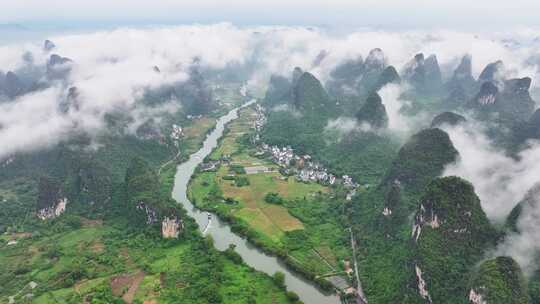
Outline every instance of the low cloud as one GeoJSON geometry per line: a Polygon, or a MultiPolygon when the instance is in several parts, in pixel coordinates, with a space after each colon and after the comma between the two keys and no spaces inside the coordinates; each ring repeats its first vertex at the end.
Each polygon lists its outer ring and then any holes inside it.
{"type": "Polygon", "coordinates": [[[491,255],[495,256],[512,256],[520,265],[527,276],[531,276],[539,267],[537,260],[540,252],[540,188],[537,186],[527,194],[523,202],[521,214],[516,224],[518,233],[510,233],[491,255]]]}
{"type": "Polygon", "coordinates": [[[488,217],[495,222],[503,222],[515,206],[534,185],[540,181],[540,143],[534,142],[526,149],[521,152],[514,158],[507,155],[493,144],[482,131],[484,127],[476,123],[468,123],[468,124],[456,127],[445,127],[455,147],[459,152],[460,158],[457,162],[446,167],[443,176],[453,175],[462,177],[472,183],[481,201],[482,206],[488,217]]]}
{"type": "MultiPolygon", "coordinates": [[[[512,32],[480,35],[448,31],[411,31],[401,32],[362,30],[336,34],[318,28],[273,26],[239,27],[223,24],[164,27],[141,29],[120,28],[115,30],[90,33],[53,36],[49,38],[58,46],[52,51],[73,60],[72,71],[63,83],[50,83],[47,89],[27,95],[7,104],[0,105],[3,112],[18,119],[1,118],[0,143],[0,159],[19,151],[27,151],[49,146],[69,137],[74,126],[80,131],[95,134],[104,131],[103,117],[108,113],[120,110],[138,117],[143,113],[152,111],[137,105],[146,90],[180,82],[189,78],[189,69],[196,58],[202,69],[218,72],[225,70],[243,78],[256,91],[263,91],[271,74],[280,74],[289,76],[293,67],[298,66],[313,73],[324,82],[330,79],[330,73],[341,62],[361,56],[365,58],[371,49],[378,47],[384,50],[389,64],[395,65],[398,70],[418,52],[436,53],[441,65],[448,75],[464,54],[472,54],[474,72],[477,76],[487,63],[502,59],[513,76],[537,75],[540,60],[533,60],[540,49],[540,42],[530,38],[535,32],[521,31],[510,48],[504,38],[512,36],[512,32]],[[63,114],[58,112],[58,102],[65,97],[70,86],[77,86],[80,98],[80,110],[63,114]],[[314,62],[321,52],[325,57],[314,62]],[[159,67],[160,73],[154,71],[153,66],[159,67]]],[[[398,99],[405,87],[390,85],[379,91],[389,114],[389,130],[407,135],[419,127],[429,124],[429,118],[421,113],[412,119],[406,119],[399,111],[409,102],[398,99]]],[[[0,71],[19,70],[29,63],[22,59],[24,53],[31,54],[34,66],[43,68],[49,55],[42,50],[42,42],[0,46],[0,71]]],[[[332,127],[345,130],[351,126],[350,122],[336,121],[332,127]]]]}
{"type": "Polygon", "coordinates": [[[525,273],[528,277],[539,268],[537,261],[540,251],[540,190],[538,186],[540,181],[540,142],[530,142],[528,147],[520,152],[516,157],[510,157],[492,143],[485,134],[486,126],[473,122],[455,127],[444,127],[461,156],[456,163],[446,166],[443,176],[459,176],[469,181],[474,185],[476,193],[480,199],[482,207],[489,219],[496,224],[503,224],[514,207],[521,201],[525,201],[521,214],[517,222],[518,233],[510,232],[503,241],[495,249],[488,252],[487,256],[491,257],[502,256],[510,256],[518,262],[525,273]]]}
{"type": "Polygon", "coordinates": [[[371,126],[367,123],[359,124],[355,118],[345,117],[340,117],[336,119],[329,120],[325,128],[325,132],[330,133],[334,135],[337,135],[337,139],[340,140],[344,136],[354,131],[358,131],[367,132],[372,130],[371,126]]]}
{"type": "Polygon", "coordinates": [[[412,116],[410,115],[406,115],[403,111],[411,106],[411,101],[403,98],[402,94],[408,90],[407,84],[397,85],[399,84],[388,84],[378,91],[386,110],[388,117],[388,130],[394,134],[396,134],[402,138],[406,138],[419,129],[423,127],[429,126],[431,117],[425,112],[419,112],[412,116]]]}

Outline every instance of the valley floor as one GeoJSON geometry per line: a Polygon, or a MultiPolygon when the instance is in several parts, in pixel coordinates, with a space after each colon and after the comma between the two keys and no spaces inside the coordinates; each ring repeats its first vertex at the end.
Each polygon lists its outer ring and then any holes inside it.
{"type": "Polygon", "coordinates": [[[126,234],[125,227],[111,222],[93,221],[80,218],[81,227],[66,227],[60,231],[47,233],[41,236],[31,235],[20,236],[17,244],[4,246],[0,250],[0,265],[2,276],[1,298],[3,303],[8,303],[10,296],[18,303],[25,298],[35,297],[32,303],[121,303],[120,298],[126,303],[177,303],[177,299],[182,299],[182,303],[201,303],[198,299],[206,293],[221,298],[223,303],[288,303],[285,293],[274,282],[270,277],[254,271],[241,263],[236,263],[225,255],[220,254],[210,247],[206,248],[205,240],[196,237],[177,241],[161,241],[143,234],[126,234]],[[205,250],[206,254],[201,255],[201,250],[205,250]]]}
{"type": "MultiPolygon", "coordinates": [[[[153,231],[142,231],[131,226],[131,222],[123,213],[120,201],[110,202],[110,210],[104,214],[75,209],[76,202],[69,206],[65,214],[53,220],[41,221],[35,216],[36,186],[30,175],[0,181],[1,228],[6,232],[0,236],[0,303],[144,303],[148,304],[167,303],[280,303],[293,303],[297,299],[295,294],[286,292],[284,284],[263,273],[256,271],[242,262],[241,258],[231,249],[221,253],[213,247],[211,238],[203,238],[192,219],[184,218],[185,229],[178,240],[164,240],[153,231]]],[[[109,164],[112,172],[118,175],[117,180],[122,181],[126,165],[131,156],[143,157],[156,171],[160,171],[160,186],[164,192],[171,193],[176,171],[176,164],[200,148],[209,131],[215,127],[215,119],[209,115],[183,122],[184,135],[176,151],[165,151],[162,144],[154,141],[136,139],[106,140],[103,149],[96,152],[95,158],[109,164]]]]}
{"type": "Polygon", "coordinates": [[[282,257],[293,268],[327,288],[331,288],[331,284],[344,290],[350,286],[347,273],[351,251],[345,217],[343,213],[345,200],[337,197],[334,189],[312,182],[298,182],[294,176],[285,176],[280,173],[280,167],[264,157],[254,155],[256,150],[250,141],[256,116],[253,106],[241,110],[238,118],[229,124],[220,144],[208,158],[206,163],[191,181],[188,192],[191,201],[199,208],[217,213],[221,217],[229,221],[236,232],[248,237],[254,244],[267,251],[282,257]],[[269,202],[269,195],[277,198],[278,202],[269,202]]]}

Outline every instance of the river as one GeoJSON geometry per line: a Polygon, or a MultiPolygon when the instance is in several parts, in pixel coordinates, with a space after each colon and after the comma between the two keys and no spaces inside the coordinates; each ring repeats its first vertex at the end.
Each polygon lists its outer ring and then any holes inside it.
{"type": "Polygon", "coordinates": [[[187,199],[187,190],[188,184],[196,168],[203,160],[218,144],[218,140],[222,136],[226,124],[238,117],[238,108],[232,110],[218,120],[215,128],[207,137],[201,149],[190,156],[189,160],[179,165],[176,172],[174,186],[172,195],[174,199],[182,204],[187,211],[188,215],[195,219],[201,229],[206,235],[211,235],[214,241],[214,245],[217,249],[222,251],[228,248],[230,244],[234,244],[236,252],[243,258],[244,262],[255,269],[271,275],[278,271],[285,273],[285,282],[287,289],[295,292],[305,304],[325,304],[340,303],[339,297],[335,295],[324,295],[315,285],[289,270],[284,263],[277,258],[266,254],[251,244],[244,238],[232,232],[229,226],[223,222],[214,214],[209,217],[207,212],[199,210],[187,199]]]}

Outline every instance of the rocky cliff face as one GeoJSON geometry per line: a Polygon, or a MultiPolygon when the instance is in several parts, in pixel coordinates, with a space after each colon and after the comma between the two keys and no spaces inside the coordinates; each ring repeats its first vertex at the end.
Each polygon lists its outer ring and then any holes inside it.
{"type": "Polygon", "coordinates": [[[161,193],[159,181],[158,177],[145,161],[136,157],[132,161],[126,173],[126,182],[127,210],[131,220],[135,226],[144,227],[152,226],[153,228],[161,230],[161,235],[165,238],[177,238],[183,228],[180,212],[176,208],[176,203],[169,197],[161,193]]]}
{"type": "Polygon", "coordinates": [[[439,91],[442,85],[442,77],[438,61],[435,55],[431,55],[425,59],[421,52],[415,56],[405,67],[403,71],[403,78],[413,86],[416,93],[423,94],[431,94],[439,91]]]}
{"type": "Polygon", "coordinates": [[[370,51],[364,63],[364,72],[362,78],[359,82],[358,86],[360,90],[364,92],[365,96],[371,93],[376,85],[383,72],[387,66],[387,60],[385,55],[383,51],[379,48],[375,48],[370,51]]]}
{"type": "Polygon", "coordinates": [[[495,230],[491,225],[480,205],[480,201],[474,192],[473,185],[457,177],[437,178],[429,184],[421,198],[415,217],[410,237],[415,245],[415,263],[418,292],[424,299],[437,303],[461,303],[467,298],[467,278],[468,270],[481,260],[485,249],[495,244],[496,234],[495,230]],[[422,275],[417,274],[420,268],[422,275]]]}
{"type": "Polygon", "coordinates": [[[59,56],[58,54],[52,54],[47,62],[47,67],[46,65],[47,77],[52,80],[64,79],[68,74],[71,70],[72,60],[68,58],[59,56]]]}
{"type": "Polygon", "coordinates": [[[502,61],[498,59],[498,61],[488,64],[481,73],[478,80],[481,83],[487,82],[491,82],[498,83],[503,80],[504,74],[503,76],[504,70],[504,65],[502,61]]]}
{"type": "Polygon", "coordinates": [[[420,53],[415,55],[413,59],[408,62],[405,66],[402,74],[405,79],[410,82],[414,84],[418,83],[422,83],[425,79],[425,71],[424,67],[425,59],[424,54],[420,53]]]}
{"type": "Polygon", "coordinates": [[[181,231],[184,227],[182,221],[176,217],[172,217],[170,218],[166,216],[167,217],[163,217],[161,231],[162,229],[162,237],[165,238],[178,238],[179,235],[181,231]]]}
{"type": "Polygon", "coordinates": [[[377,129],[386,128],[388,125],[388,117],[385,106],[383,105],[381,97],[374,91],[367,99],[365,103],[356,115],[356,117],[360,123],[365,123],[369,124],[372,128],[377,129]]]}
{"type": "Polygon", "coordinates": [[[39,182],[38,190],[37,211],[37,215],[40,219],[44,220],[56,218],[65,212],[68,202],[68,200],[61,187],[59,183],[51,179],[44,177],[42,177],[39,182]]]}
{"type": "Polygon", "coordinates": [[[531,83],[531,79],[527,77],[519,79],[510,79],[503,82],[501,91],[493,81],[488,81],[483,83],[478,94],[468,103],[467,107],[472,109],[477,113],[479,118],[484,119],[490,118],[499,120],[503,122],[508,122],[525,121],[529,119],[533,112],[535,104],[530,95],[529,90],[531,83]]]}
{"type": "Polygon", "coordinates": [[[494,105],[497,97],[499,93],[499,90],[497,86],[492,82],[487,81],[489,82],[484,82],[481,87],[479,92],[474,99],[475,105],[474,103],[473,107],[483,107],[487,106],[494,105]]]}
{"type": "Polygon", "coordinates": [[[447,94],[445,98],[445,104],[454,107],[460,107],[465,105],[470,100],[477,89],[477,83],[472,74],[472,60],[470,55],[465,55],[456,69],[455,69],[451,79],[445,84],[447,94]]]}
{"type": "Polygon", "coordinates": [[[25,85],[15,73],[10,71],[4,75],[0,72],[0,95],[3,95],[10,99],[12,99],[23,94],[25,90],[25,85]]]}
{"type": "Polygon", "coordinates": [[[292,78],[292,85],[295,86],[304,72],[300,67],[296,67],[293,69],[292,78]]]}
{"type": "Polygon", "coordinates": [[[382,72],[386,66],[387,62],[386,57],[383,51],[379,48],[376,48],[371,50],[366,58],[365,63],[365,67],[366,73],[371,73],[377,71],[382,72]]]}
{"type": "Polygon", "coordinates": [[[355,58],[346,60],[337,66],[331,73],[331,80],[325,85],[333,96],[344,97],[356,97],[365,98],[374,91],[377,91],[386,84],[399,82],[399,76],[393,67],[387,69],[386,57],[381,49],[377,48],[371,50],[364,62],[361,56],[355,58]]]}
{"type": "Polygon", "coordinates": [[[424,86],[425,86],[424,90],[430,93],[438,92],[442,85],[442,77],[440,67],[436,55],[432,54],[426,58],[424,66],[425,72],[425,81],[424,86]]]}
{"type": "Polygon", "coordinates": [[[135,207],[138,212],[142,213],[145,219],[146,226],[147,225],[152,225],[158,222],[159,220],[158,212],[157,208],[152,207],[150,204],[144,201],[140,201],[135,207]]]}
{"type": "Polygon", "coordinates": [[[535,105],[535,101],[531,97],[529,91],[532,79],[526,76],[525,78],[514,79],[510,79],[504,82],[504,88],[501,93],[500,98],[497,102],[500,105],[498,110],[505,119],[524,121],[528,120],[533,113],[535,105]]]}
{"type": "Polygon", "coordinates": [[[461,60],[460,64],[458,66],[454,71],[453,75],[450,81],[450,85],[458,85],[464,88],[466,88],[474,84],[475,80],[472,74],[472,57],[469,55],[465,55],[461,60]]]}
{"type": "Polygon", "coordinates": [[[528,298],[526,282],[522,272],[518,264],[511,257],[498,257],[493,259],[487,260],[482,263],[472,279],[469,288],[468,299],[471,304],[525,304],[529,303],[528,298]]]}
{"type": "Polygon", "coordinates": [[[45,52],[49,52],[53,50],[53,49],[57,47],[56,46],[53,42],[49,40],[45,40],[43,46],[43,51],[45,52]]]}
{"type": "Polygon", "coordinates": [[[377,91],[379,90],[386,85],[389,84],[394,83],[392,84],[397,84],[401,83],[401,79],[396,69],[392,66],[389,66],[384,69],[379,78],[374,86],[373,91],[377,91]]]}

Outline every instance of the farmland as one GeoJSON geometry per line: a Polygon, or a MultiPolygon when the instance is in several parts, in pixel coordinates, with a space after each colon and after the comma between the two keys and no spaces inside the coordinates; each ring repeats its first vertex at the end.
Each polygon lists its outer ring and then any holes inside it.
{"type": "Polygon", "coordinates": [[[266,158],[255,155],[255,149],[249,139],[251,134],[255,111],[250,107],[240,110],[239,118],[229,124],[219,145],[208,158],[207,162],[220,162],[219,166],[212,170],[199,170],[192,180],[188,191],[190,199],[200,208],[215,212],[232,223],[232,227],[238,232],[245,235],[254,243],[264,249],[284,257],[290,265],[311,277],[316,277],[340,270],[341,260],[347,259],[349,255],[346,238],[343,232],[344,228],[340,222],[343,215],[344,201],[334,198],[332,188],[316,183],[307,183],[299,181],[294,176],[284,176],[279,171],[279,167],[266,158]],[[268,202],[269,195],[279,198],[279,203],[268,202]]]}

